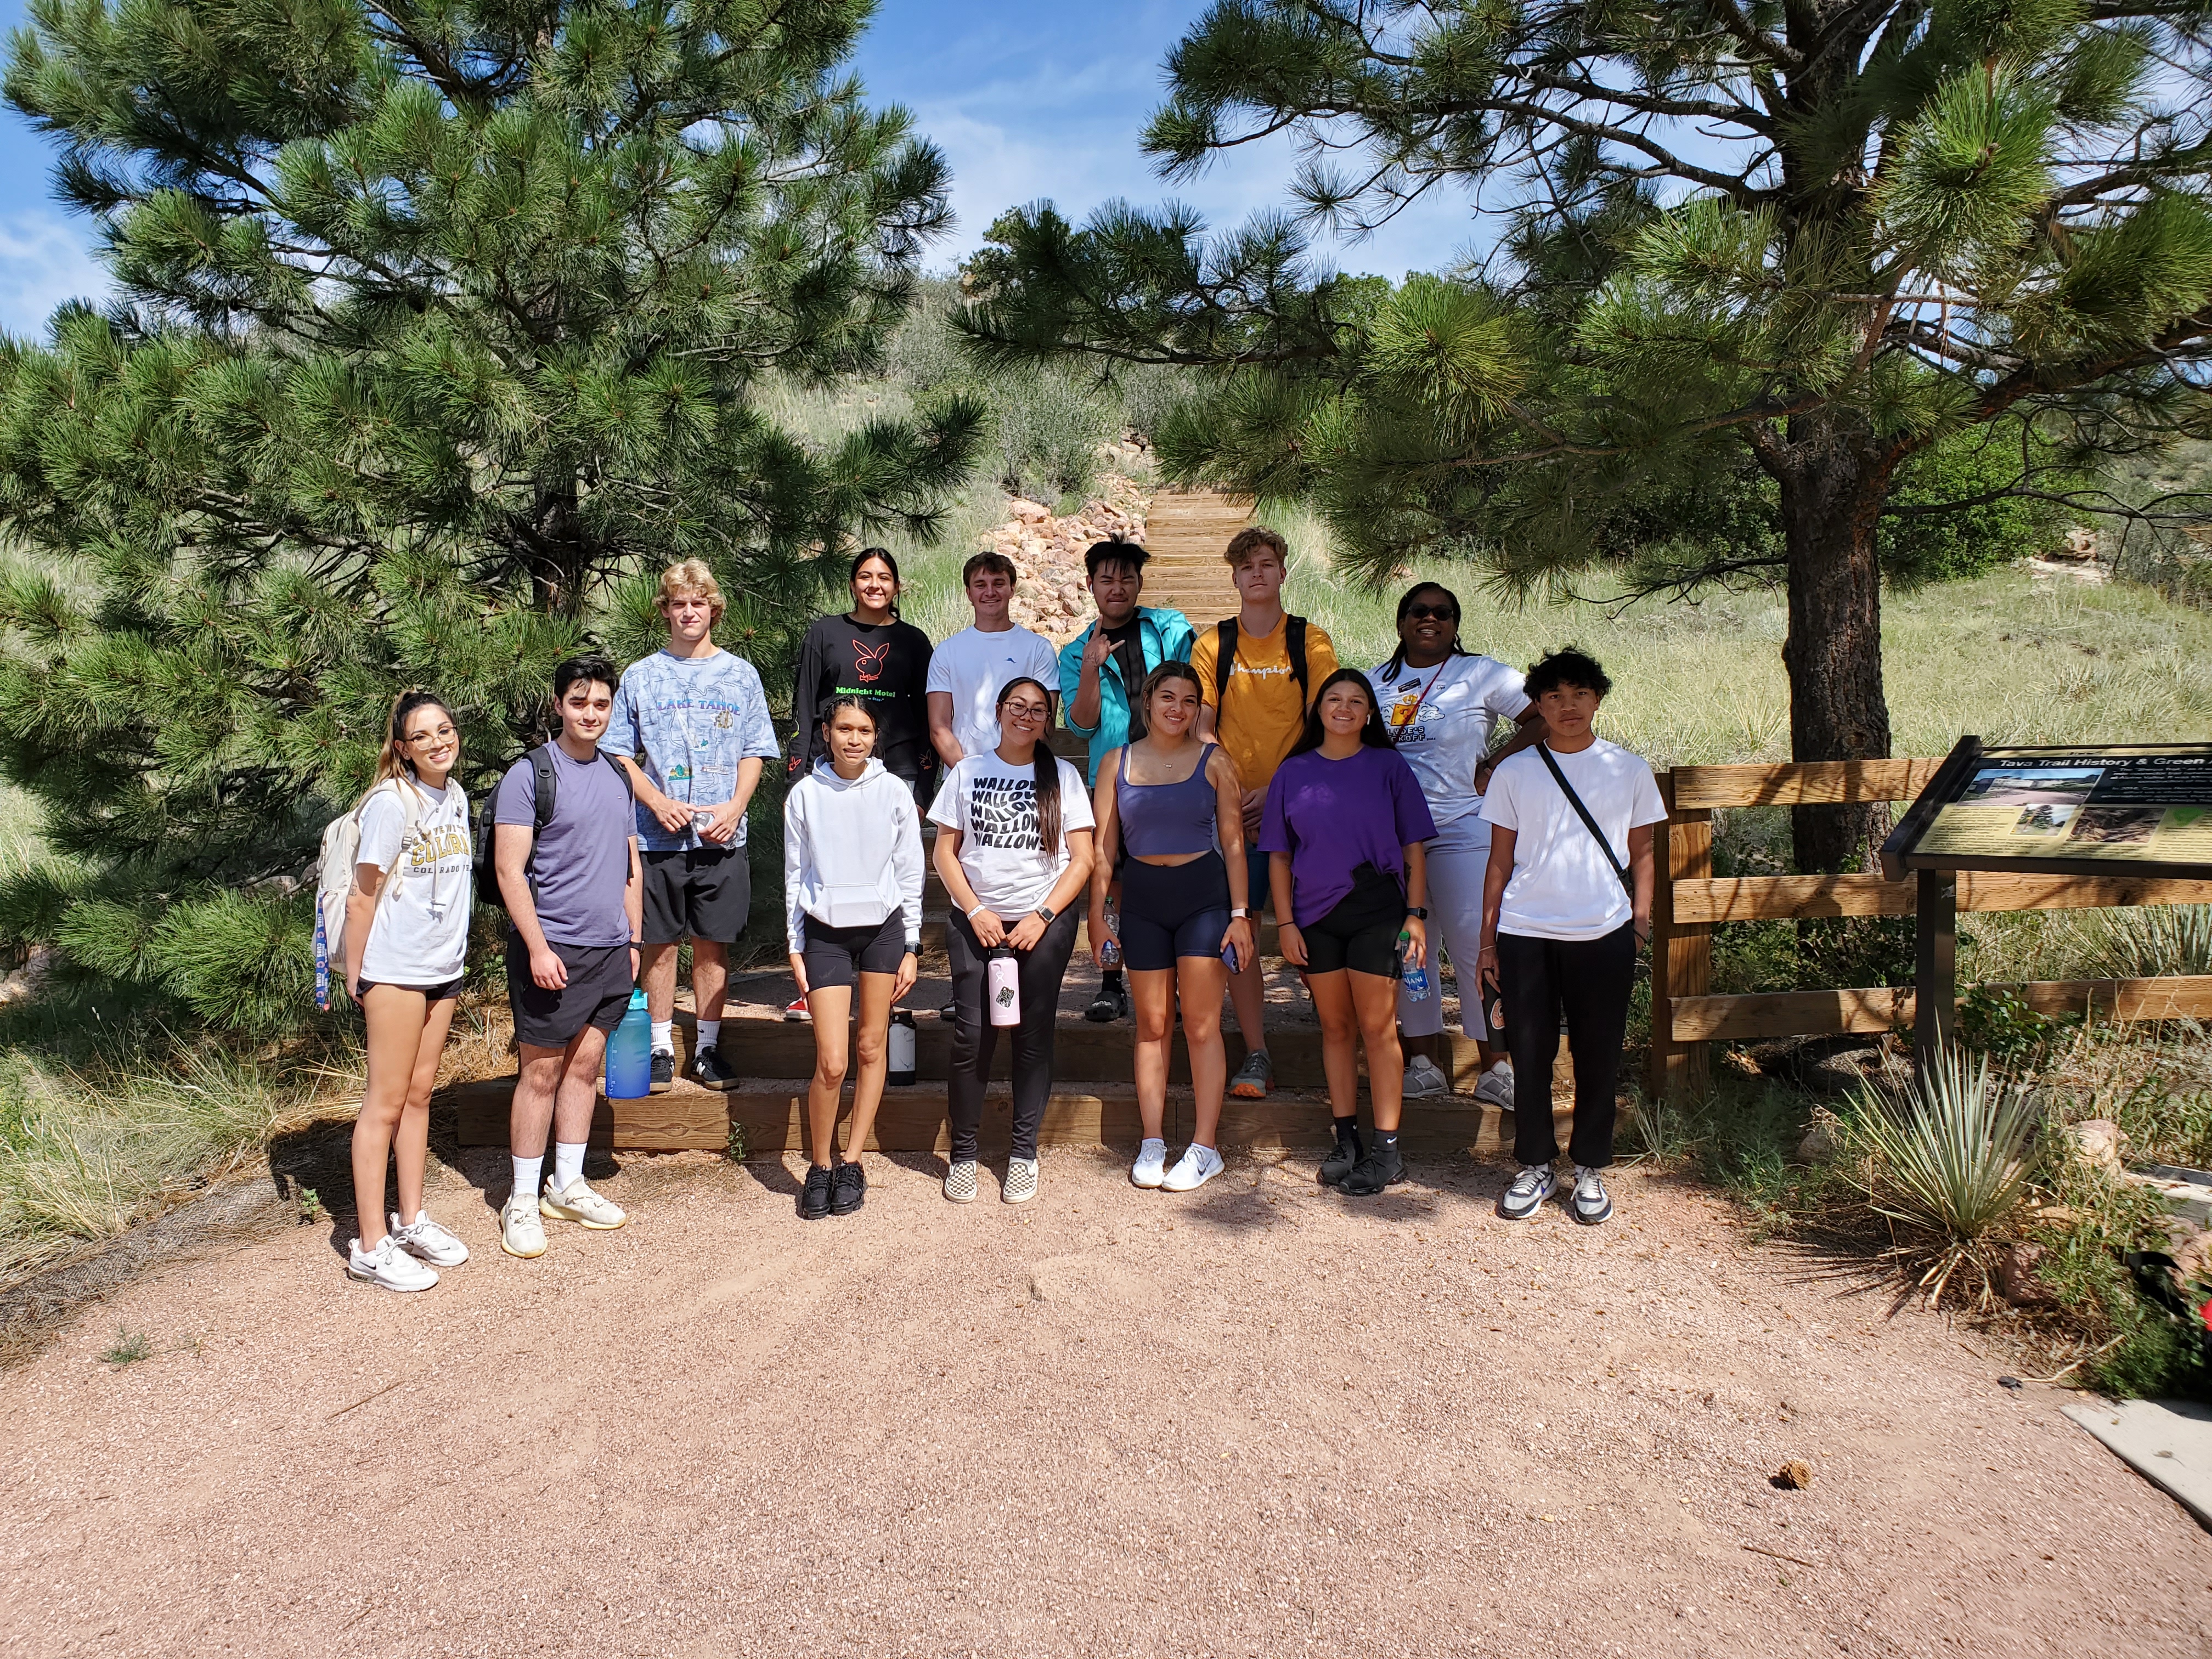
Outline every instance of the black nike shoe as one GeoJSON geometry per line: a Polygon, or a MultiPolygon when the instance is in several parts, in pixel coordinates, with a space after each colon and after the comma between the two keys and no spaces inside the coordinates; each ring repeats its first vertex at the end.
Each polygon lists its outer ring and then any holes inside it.
{"type": "Polygon", "coordinates": [[[1355,1118],[1334,1119],[1336,1140],[1334,1150],[1322,1161],[1319,1171],[1319,1179],[1324,1185],[1340,1186],[1364,1156],[1364,1149],[1355,1118]]]}
{"type": "Polygon", "coordinates": [[[672,1087],[674,1078],[674,1057],[672,1053],[665,1051],[653,1051],[650,1057],[649,1093],[664,1093],[672,1087]]]}
{"type": "Polygon", "coordinates": [[[697,1050],[686,1071],[687,1078],[701,1085],[713,1090],[726,1091],[734,1086],[738,1075],[723,1061],[717,1046],[709,1046],[697,1050]]]}
{"type": "Polygon", "coordinates": [[[812,1164],[809,1169],[800,1198],[799,1212],[801,1218],[808,1220],[824,1218],[831,1213],[833,1173],[828,1167],[812,1164]]]}
{"type": "Polygon", "coordinates": [[[1341,1190],[1350,1195],[1370,1196],[1380,1194],[1390,1186],[1402,1182],[1406,1178],[1402,1159],[1396,1148],[1376,1146],[1353,1167],[1342,1183],[1341,1190]]]}
{"type": "Polygon", "coordinates": [[[848,1161],[839,1164],[835,1172],[830,1206],[832,1216],[844,1216],[857,1211],[864,1204],[866,1184],[865,1173],[859,1161],[848,1161]]]}

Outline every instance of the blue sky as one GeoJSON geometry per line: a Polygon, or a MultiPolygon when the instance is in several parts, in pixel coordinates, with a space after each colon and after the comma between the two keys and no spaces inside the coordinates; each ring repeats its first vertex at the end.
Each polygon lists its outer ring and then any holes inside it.
{"type": "MultiPolygon", "coordinates": [[[[1200,208],[1216,228],[1277,201],[1291,167],[1287,148],[1256,149],[1170,190],[1153,175],[1137,146],[1141,126],[1161,97],[1160,64],[1169,47],[1203,9],[1203,0],[1137,0],[1119,6],[1056,8],[1031,0],[883,0],[857,64],[875,101],[903,103],[915,113],[918,127],[948,155],[961,224],[931,261],[947,264],[973,246],[993,218],[1006,207],[1048,197],[1073,216],[1118,196],[1149,204],[1171,196],[1200,208]]],[[[37,331],[55,305],[73,295],[102,293],[105,277],[90,256],[91,227],[52,198],[52,154],[14,111],[0,108],[0,327],[19,334],[37,331]]],[[[1473,231],[1462,198],[1428,200],[1375,239],[1334,252],[1342,268],[1392,275],[1442,266],[1468,248],[1473,231]]],[[[24,0],[0,0],[0,18],[10,31],[22,21],[24,0]]]]}

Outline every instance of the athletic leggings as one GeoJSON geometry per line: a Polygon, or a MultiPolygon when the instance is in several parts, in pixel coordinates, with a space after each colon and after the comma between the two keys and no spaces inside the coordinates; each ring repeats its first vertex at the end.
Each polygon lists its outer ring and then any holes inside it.
{"type": "Polygon", "coordinates": [[[1615,1091],[1625,1037],[1636,954],[1633,924],[1594,939],[1572,942],[1499,933],[1498,942],[1500,990],[1505,1014],[1505,1033],[1515,1073],[1516,1159],[1523,1165],[1548,1164],[1559,1156],[1551,1091],[1561,1016],[1565,1019],[1575,1078],[1575,1107],[1570,1152],[1575,1164],[1601,1169],[1611,1164],[1616,1112],[1615,1091]]]}
{"type": "Polygon", "coordinates": [[[1439,836],[1427,844],[1425,859],[1429,953],[1427,995],[1416,1000],[1401,986],[1398,1016],[1403,1033],[1409,1036],[1434,1036],[1443,1030],[1442,956],[1449,956],[1459,984],[1463,1035],[1496,1048],[1504,1047],[1504,1033],[1485,1031],[1476,987],[1484,885],[1490,854],[1489,826],[1472,812],[1443,826],[1439,836]]]}
{"type": "MultiPolygon", "coordinates": [[[[1058,1000],[1075,939],[1079,908],[1073,905],[1048,924],[1036,949],[1018,957],[1021,1021],[1012,1029],[1012,1158],[1036,1158],[1039,1130],[1052,1086],[1052,1066],[1058,1000]]],[[[948,916],[947,945],[956,1012],[948,1088],[952,1161],[975,1158],[987,1080],[1000,1029],[988,1024],[985,1007],[988,950],[978,943],[969,920],[956,912],[948,916]]]]}

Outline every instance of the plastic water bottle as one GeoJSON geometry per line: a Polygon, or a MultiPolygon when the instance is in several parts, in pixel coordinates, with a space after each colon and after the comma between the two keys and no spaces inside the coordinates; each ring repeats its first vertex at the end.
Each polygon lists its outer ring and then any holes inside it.
{"type": "Polygon", "coordinates": [[[651,1023],[644,989],[634,988],[626,1013],[606,1042],[604,1090],[608,1099],[640,1099],[647,1096],[650,1090],[651,1052],[651,1023]]]}
{"type": "Polygon", "coordinates": [[[913,1013],[900,1008],[890,1013],[886,1041],[887,1084],[893,1085],[910,1085],[917,1081],[917,1056],[918,1032],[913,1013]]]}
{"type": "Polygon", "coordinates": [[[1409,995],[1417,1000],[1425,999],[1430,988],[1430,981],[1425,967],[1411,961],[1407,953],[1411,940],[1410,932],[1401,931],[1397,939],[1401,981],[1409,995]]]}
{"type": "Polygon", "coordinates": [[[1121,969],[1123,962],[1122,951],[1118,938],[1118,917],[1115,902],[1109,897],[1106,902],[1104,911],[1108,936],[1099,947],[1097,954],[1098,963],[1103,971],[1121,969]]]}
{"type": "Polygon", "coordinates": [[[1011,950],[1000,946],[989,957],[987,971],[987,999],[989,1023],[994,1026],[1009,1027],[1018,1025],[1021,1016],[1018,985],[1018,962],[1011,950]]]}

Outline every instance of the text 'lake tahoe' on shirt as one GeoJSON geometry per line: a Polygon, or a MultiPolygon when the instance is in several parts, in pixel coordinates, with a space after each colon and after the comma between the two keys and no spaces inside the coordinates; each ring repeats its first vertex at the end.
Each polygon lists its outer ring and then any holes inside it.
{"type": "MultiPolygon", "coordinates": [[[[646,770],[658,788],[675,800],[704,810],[721,805],[735,797],[738,762],[747,757],[771,759],[781,752],[760,676],[749,662],[720,649],[706,657],[683,659],[664,650],[634,664],[623,673],[617,696],[605,747],[618,753],[642,752],[646,770]]],[[[636,831],[645,850],[665,851],[702,846],[695,823],[672,833],[640,802],[635,811],[636,831]]],[[[740,817],[731,847],[745,845],[746,825],[740,817]]]]}

